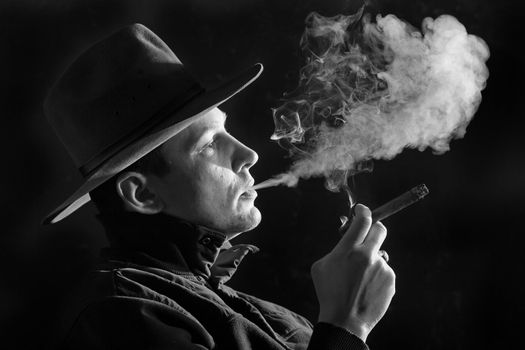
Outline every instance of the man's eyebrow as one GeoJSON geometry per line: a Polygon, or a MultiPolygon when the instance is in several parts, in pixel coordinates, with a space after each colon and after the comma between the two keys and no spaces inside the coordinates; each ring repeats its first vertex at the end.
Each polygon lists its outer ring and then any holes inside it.
{"type": "MultiPolygon", "coordinates": [[[[192,133],[192,134],[187,142],[193,146],[191,147],[195,147],[198,146],[199,142],[208,135],[214,133],[214,131],[217,127],[217,126],[216,122],[215,124],[214,122],[215,126],[211,126],[205,127],[204,131],[201,133],[192,133]]],[[[220,123],[220,127],[225,129],[225,126],[226,120],[228,116],[225,112],[221,111],[220,111],[223,118],[222,122],[222,126],[220,123]]]]}

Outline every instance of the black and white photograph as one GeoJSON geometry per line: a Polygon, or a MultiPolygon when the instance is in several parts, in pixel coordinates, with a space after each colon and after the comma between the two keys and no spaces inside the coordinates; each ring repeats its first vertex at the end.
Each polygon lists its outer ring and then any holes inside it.
{"type": "Polygon", "coordinates": [[[523,19],[525,7],[520,1],[412,0],[0,0],[0,83],[3,197],[0,266],[0,343],[4,349],[343,350],[393,349],[442,350],[524,349],[525,283],[524,235],[525,191],[524,36],[523,19]]]}

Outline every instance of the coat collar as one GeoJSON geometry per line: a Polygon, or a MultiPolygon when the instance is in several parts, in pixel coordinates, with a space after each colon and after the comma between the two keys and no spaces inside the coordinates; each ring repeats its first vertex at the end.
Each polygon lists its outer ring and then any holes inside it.
{"type": "Polygon", "coordinates": [[[98,218],[104,226],[111,246],[103,251],[103,255],[108,259],[162,268],[176,273],[189,272],[218,284],[226,281],[232,276],[242,259],[248,252],[248,246],[243,245],[242,249],[233,249],[225,235],[165,214],[147,215],[130,212],[106,215],[99,214],[98,218]],[[220,252],[223,257],[218,259],[220,252]],[[213,265],[217,262],[217,266],[213,265]]]}

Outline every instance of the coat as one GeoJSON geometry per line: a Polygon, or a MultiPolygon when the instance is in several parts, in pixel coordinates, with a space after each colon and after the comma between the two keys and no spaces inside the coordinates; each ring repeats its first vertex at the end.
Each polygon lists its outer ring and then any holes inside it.
{"type": "Polygon", "coordinates": [[[63,345],[63,349],[210,349],[245,350],[256,349],[273,350],[294,349],[323,350],[338,349],[368,349],[360,339],[343,329],[327,324],[319,323],[315,327],[305,318],[281,306],[235,290],[225,285],[251,247],[245,245],[232,248],[221,234],[165,216],[155,219],[139,214],[123,214],[118,216],[101,217],[108,231],[112,247],[104,251],[104,262],[87,277],[77,298],[68,309],[70,315],[67,319],[68,329],[63,345]]]}

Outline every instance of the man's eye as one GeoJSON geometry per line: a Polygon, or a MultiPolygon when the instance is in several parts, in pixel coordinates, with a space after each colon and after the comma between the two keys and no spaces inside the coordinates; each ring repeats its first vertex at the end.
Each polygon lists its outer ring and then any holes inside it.
{"type": "Polygon", "coordinates": [[[215,139],[205,145],[200,151],[199,153],[202,153],[207,155],[211,155],[215,149],[216,143],[215,139]]]}

